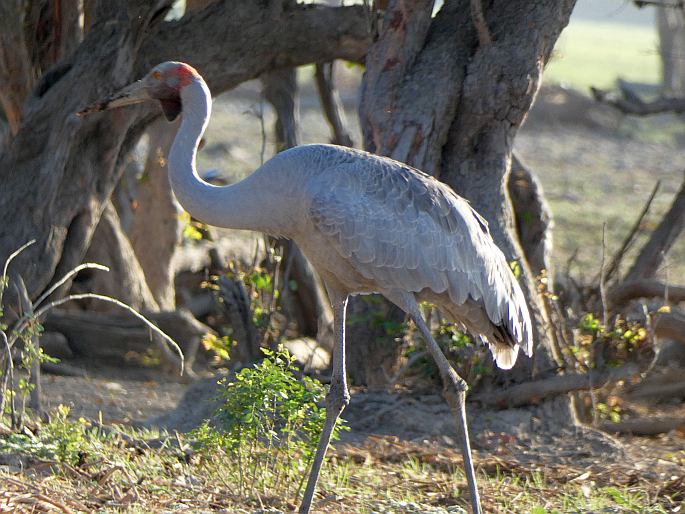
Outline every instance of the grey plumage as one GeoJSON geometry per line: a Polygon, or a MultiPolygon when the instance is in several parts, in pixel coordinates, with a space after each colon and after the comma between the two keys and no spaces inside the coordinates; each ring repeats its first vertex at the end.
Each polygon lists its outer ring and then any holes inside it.
{"type": "MultiPolygon", "coordinates": [[[[308,145],[289,150],[280,157],[285,163],[294,159],[301,163],[312,160],[319,166],[306,166],[309,170],[318,169],[303,182],[304,200],[313,226],[361,278],[348,284],[350,294],[401,290],[414,293],[419,301],[428,301],[434,304],[452,321],[460,324],[489,343],[499,367],[509,369],[514,363],[520,345],[528,356],[532,354],[532,334],[530,318],[523,295],[502,253],[491,238],[486,221],[462,198],[457,195],[447,186],[424,173],[393,160],[354,150],[327,145],[308,145]]],[[[315,267],[331,267],[330,259],[315,267]]]]}

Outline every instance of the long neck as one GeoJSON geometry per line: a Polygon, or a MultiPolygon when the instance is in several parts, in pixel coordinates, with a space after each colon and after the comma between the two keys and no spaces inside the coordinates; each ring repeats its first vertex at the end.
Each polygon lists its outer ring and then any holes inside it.
{"type": "Polygon", "coordinates": [[[260,202],[256,201],[259,194],[259,181],[251,180],[251,176],[236,184],[223,187],[215,186],[202,180],[196,171],[196,155],[198,144],[208,124],[212,102],[210,92],[202,79],[195,79],[181,90],[182,122],[169,153],[168,162],[169,176],[172,188],[182,207],[198,220],[211,225],[229,228],[254,230],[268,232],[276,232],[273,222],[265,214],[260,202]]]}

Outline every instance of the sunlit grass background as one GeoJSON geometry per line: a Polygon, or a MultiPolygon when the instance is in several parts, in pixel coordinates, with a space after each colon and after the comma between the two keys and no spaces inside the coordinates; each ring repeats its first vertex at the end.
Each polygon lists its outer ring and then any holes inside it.
{"type": "Polygon", "coordinates": [[[656,84],[660,81],[660,65],[658,55],[658,37],[652,25],[639,25],[583,20],[573,20],[562,34],[555,47],[554,55],[545,72],[545,81],[563,83],[585,92],[592,86],[603,88],[608,88],[613,86],[617,77],[633,82],[656,84]]]}

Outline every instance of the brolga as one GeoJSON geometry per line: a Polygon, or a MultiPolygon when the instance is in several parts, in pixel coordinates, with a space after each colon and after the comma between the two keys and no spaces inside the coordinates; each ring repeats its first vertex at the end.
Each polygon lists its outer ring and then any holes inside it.
{"type": "Polygon", "coordinates": [[[391,159],[348,148],[329,145],[304,145],[279,153],[240,182],[227,186],[214,186],[201,180],[196,169],[196,150],[210,118],[212,101],[209,89],[195,69],[181,62],[165,62],[152,69],[144,78],[81,111],[80,115],[157,99],[166,117],[171,120],[180,115],[182,120],[167,160],[170,182],[178,201],[191,215],[205,223],[221,227],[252,230],[292,239],[301,248],[324,282],[333,309],[335,338],[330,389],[326,398],[326,418],[299,512],[309,513],[321,468],[335,423],[350,400],[346,379],[345,348],[345,313],[349,295],[379,293],[405,311],[415,323],[439,369],[444,385],[444,394],[456,418],[473,513],[482,513],[471,455],[465,409],[466,383],[454,370],[433,337],[418,306],[421,301],[431,302],[447,317],[487,343],[499,368],[508,369],[514,365],[520,346],[529,357],[532,353],[532,331],[529,313],[520,288],[504,256],[491,238],[486,221],[460,196],[431,176],[391,159]]]}

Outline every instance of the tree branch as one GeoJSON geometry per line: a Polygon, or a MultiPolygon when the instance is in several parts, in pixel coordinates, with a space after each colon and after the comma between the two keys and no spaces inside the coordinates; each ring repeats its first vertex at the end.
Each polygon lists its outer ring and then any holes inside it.
{"type": "MultiPolygon", "coordinates": [[[[627,234],[621,247],[615,254],[606,270],[605,274],[606,280],[610,280],[612,276],[618,269],[623,257],[632,244],[645,216],[648,212],[655,197],[660,187],[661,182],[658,180],[647,201],[628,234],[627,234]]],[[[596,276],[595,282],[599,281],[599,276],[596,276]]]]}
{"type": "Polygon", "coordinates": [[[470,0],[470,6],[472,19],[477,32],[480,46],[482,47],[490,44],[492,40],[483,11],[481,0],[470,0]]]}
{"type": "Polygon", "coordinates": [[[587,374],[574,373],[554,376],[550,378],[522,383],[505,389],[494,391],[487,391],[469,397],[486,405],[502,408],[518,407],[532,403],[538,403],[547,398],[574,391],[594,389],[600,388],[611,382],[616,382],[640,372],[635,364],[627,364],[618,368],[610,368],[600,371],[592,370],[587,374]]]}
{"type": "Polygon", "coordinates": [[[628,88],[627,84],[621,82],[620,87],[621,94],[592,87],[591,92],[596,101],[610,105],[617,109],[623,113],[641,116],[645,116],[664,113],[681,113],[685,112],[685,98],[677,97],[661,97],[648,103],[641,99],[638,95],[628,88]]]}
{"type": "Polygon", "coordinates": [[[599,429],[606,432],[640,435],[656,435],[668,432],[685,426],[685,420],[682,418],[662,418],[658,419],[648,418],[639,418],[619,422],[617,423],[605,422],[599,425],[599,429]]]}
{"type": "Polygon", "coordinates": [[[647,279],[642,279],[633,281],[619,283],[611,289],[607,298],[610,309],[615,310],[626,304],[630,301],[637,298],[668,298],[669,301],[675,303],[685,301],[685,286],[671,285],[657,280],[647,279]]]}
{"type": "Polygon", "coordinates": [[[347,130],[343,105],[333,80],[335,62],[317,64],[315,71],[315,78],[320,101],[327,121],[332,131],[332,143],[344,146],[354,146],[353,141],[347,130]]]}
{"type": "Polygon", "coordinates": [[[676,0],[672,2],[669,2],[657,0],[634,0],[633,2],[636,7],[641,8],[648,6],[654,6],[666,8],[681,9],[681,10],[685,8],[685,3],[681,0],[676,0]]]}
{"type": "Polygon", "coordinates": [[[669,250],[685,226],[685,179],[681,186],[668,211],[641,250],[632,267],[626,275],[625,280],[631,281],[654,276],[669,250]]]}
{"type": "Polygon", "coordinates": [[[203,75],[213,93],[218,94],[271,70],[340,59],[362,62],[371,43],[371,38],[368,32],[363,6],[331,7],[320,5],[297,5],[280,14],[276,20],[257,2],[241,0],[231,2],[218,2],[200,11],[184,16],[181,20],[164,23],[143,42],[136,64],[137,76],[142,76],[152,66],[167,60],[178,60],[190,63],[203,75]]]}
{"type": "Polygon", "coordinates": [[[157,111],[131,108],[81,121],[72,115],[89,102],[146,73],[151,66],[165,60],[180,59],[194,64],[207,78],[215,93],[219,93],[268,70],[341,58],[361,61],[370,43],[364,10],[360,6],[347,7],[299,6],[275,20],[264,13],[260,2],[245,0],[218,3],[175,22],[164,22],[155,15],[170,4],[170,0],[158,0],[152,3],[129,0],[98,2],[98,11],[84,41],[63,65],[63,73],[24,104],[24,121],[12,142],[0,154],[0,182],[9,194],[0,195],[0,219],[16,220],[0,228],[0,263],[14,249],[17,240],[36,239],[38,244],[14,263],[16,272],[25,277],[30,296],[35,298],[47,287],[52,279],[81,262],[106,201],[119,178],[120,170],[117,161],[135,141],[145,126],[158,116],[157,111]]]}

